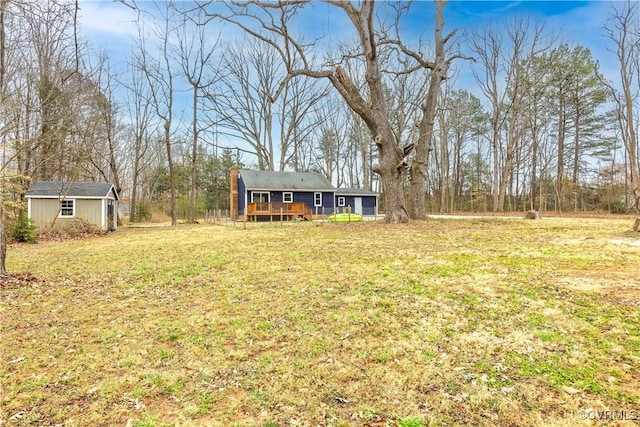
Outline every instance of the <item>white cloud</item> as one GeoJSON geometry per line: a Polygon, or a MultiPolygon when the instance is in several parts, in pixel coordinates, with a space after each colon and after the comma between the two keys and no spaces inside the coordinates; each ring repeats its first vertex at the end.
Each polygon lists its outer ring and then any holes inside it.
{"type": "Polygon", "coordinates": [[[125,37],[135,33],[135,22],[137,18],[137,12],[118,1],[88,0],[80,0],[79,5],[80,7],[79,18],[82,28],[93,35],[100,36],[120,36],[125,37]]]}

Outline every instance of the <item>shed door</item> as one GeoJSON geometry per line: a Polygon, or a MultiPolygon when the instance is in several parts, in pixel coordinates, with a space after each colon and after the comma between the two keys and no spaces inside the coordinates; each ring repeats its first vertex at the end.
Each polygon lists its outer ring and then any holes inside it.
{"type": "Polygon", "coordinates": [[[354,213],[362,215],[363,213],[362,201],[362,197],[355,197],[354,200],[354,213]]]}
{"type": "Polygon", "coordinates": [[[115,230],[116,228],[115,215],[115,205],[114,200],[108,198],[107,203],[107,229],[111,231],[115,230]]]}

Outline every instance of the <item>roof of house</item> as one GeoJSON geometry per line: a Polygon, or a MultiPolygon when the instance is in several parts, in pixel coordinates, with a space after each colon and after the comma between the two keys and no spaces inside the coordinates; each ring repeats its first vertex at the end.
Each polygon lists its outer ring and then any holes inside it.
{"type": "Polygon", "coordinates": [[[82,198],[106,198],[112,190],[117,200],[118,196],[113,184],[101,182],[69,182],[47,181],[38,181],[25,193],[25,197],[37,198],[40,197],[49,198],[53,197],[82,198]]]}
{"type": "Polygon", "coordinates": [[[341,196],[378,196],[378,193],[377,193],[367,190],[356,188],[339,188],[337,189],[336,190],[336,195],[341,196]]]}
{"type": "Polygon", "coordinates": [[[284,190],[319,190],[334,191],[334,188],[324,175],[319,173],[301,172],[285,172],[263,171],[258,171],[242,169],[238,172],[247,189],[284,190]]]}

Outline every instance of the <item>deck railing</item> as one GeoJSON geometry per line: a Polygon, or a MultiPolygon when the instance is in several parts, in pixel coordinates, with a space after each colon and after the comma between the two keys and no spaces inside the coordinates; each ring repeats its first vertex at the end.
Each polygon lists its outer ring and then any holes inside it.
{"type": "Polygon", "coordinates": [[[312,209],[305,203],[301,202],[286,203],[280,202],[256,202],[247,204],[247,216],[258,216],[263,215],[267,216],[284,215],[293,217],[294,216],[302,216],[309,219],[313,213],[312,209]]]}

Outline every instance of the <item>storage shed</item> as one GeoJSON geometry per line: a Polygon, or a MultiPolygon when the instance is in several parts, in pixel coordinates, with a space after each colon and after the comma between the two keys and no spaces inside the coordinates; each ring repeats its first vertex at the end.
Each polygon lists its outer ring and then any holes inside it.
{"type": "Polygon", "coordinates": [[[25,194],[28,208],[28,216],[38,228],[50,227],[54,225],[58,227],[65,227],[76,221],[83,220],[104,230],[113,231],[117,229],[117,206],[119,198],[114,185],[110,183],[86,182],[37,181],[25,194]]]}

